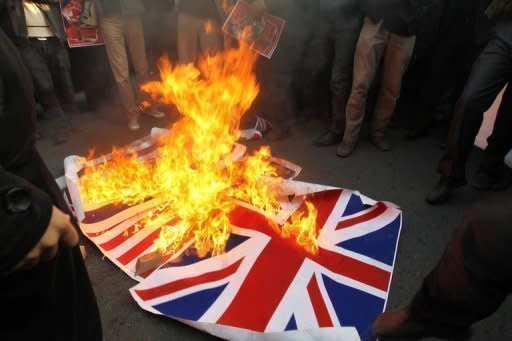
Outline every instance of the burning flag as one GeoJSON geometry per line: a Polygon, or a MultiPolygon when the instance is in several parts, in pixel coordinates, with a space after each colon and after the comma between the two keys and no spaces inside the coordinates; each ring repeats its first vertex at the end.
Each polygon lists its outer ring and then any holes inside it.
{"type": "Polygon", "coordinates": [[[394,205],[374,202],[354,192],[292,181],[301,168],[272,156],[267,146],[251,154],[236,142],[240,137],[239,122],[260,92],[254,70],[257,57],[250,47],[242,43],[240,47],[202,58],[197,64],[173,65],[167,58],[160,62],[160,80],[143,85],[142,89],[155,101],[174,104],[183,116],[167,131],[162,131],[97,159],[68,158],[65,163],[68,187],[83,233],[96,244],[108,258],[140,283],[131,293],[143,309],[184,321],[218,336],[237,339],[265,333],[306,330],[314,335],[338,336],[367,335],[371,321],[385,306],[401,223],[401,213],[394,205]]]}

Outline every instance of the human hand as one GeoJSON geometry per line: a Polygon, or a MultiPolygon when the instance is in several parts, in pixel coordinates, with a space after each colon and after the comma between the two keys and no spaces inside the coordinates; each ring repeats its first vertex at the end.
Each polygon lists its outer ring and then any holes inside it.
{"type": "Polygon", "coordinates": [[[69,248],[76,246],[78,242],[78,234],[71,222],[69,216],[54,206],[53,205],[51,218],[47,228],[44,234],[35,246],[10,272],[31,269],[41,262],[49,261],[54,258],[57,254],[59,246],[69,248]]]}

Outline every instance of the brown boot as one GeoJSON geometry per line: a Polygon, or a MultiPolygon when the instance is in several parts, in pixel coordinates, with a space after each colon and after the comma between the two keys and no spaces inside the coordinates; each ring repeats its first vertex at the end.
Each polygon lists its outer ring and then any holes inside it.
{"type": "Polygon", "coordinates": [[[340,157],[344,158],[350,156],[354,150],[357,142],[356,138],[352,139],[343,139],[342,143],[337,147],[337,151],[336,154],[340,157]]]}
{"type": "Polygon", "coordinates": [[[412,316],[410,306],[407,306],[400,310],[386,312],[380,315],[375,321],[372,327],[373,332],[375,336],[382,340],[390,339],[395,340],[416,340],[427,337],[446,338],[453,340],[468,340],[471,331],[467,328],[452,327],[444,325],[425,322],[412,316]]]}

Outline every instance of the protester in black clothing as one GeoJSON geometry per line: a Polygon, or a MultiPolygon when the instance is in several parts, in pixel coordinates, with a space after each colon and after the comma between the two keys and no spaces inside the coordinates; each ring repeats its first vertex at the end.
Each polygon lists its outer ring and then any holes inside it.
{"type": "Polygon", "coordinates": [[[485,202],[476,206],[469,212],[455,232],[441,259],[435,268],[426,278],[421,289],[410,304],[401,310],[383,313],[374,324],[374,331],[378,339],[440,337],[460,337],[465,340],[469,339],[469,330],[472,324],[489,316],[495,312],[512,290],[512,264],[511,257],[512,230],[509,225],[512,220],[512,198],[506,197],[485,202]]]}
{"type": "Polygon", "coordinates": [[[66,47],[66,39],[58,0],[26,0],[20,1],[0,0],[0,15],[1,25],[17,46],[25,63],[31,74],[34,82],[36,93],[36,98],[50,117],[56,120],[56,132],[54,136],[56,144],[66,142],[69,132],[69,121],[65,114],[75,112],[74,89],[71,77],[69,57],[66,47]]]}
{"type": "Polygon", "coordinates": [[[70,222],[65,203],[54,180],[34,146],[35,126],[34,110],[35,106],[31,76],[26,69],[16,48],[0,29],[0,199],[2,203],[0,207],[0,278],[0,301],[4,310],[0,331],[0,340],[101,340],[101,325],[93,291],[77,244],[78,240],[77,232],[70,222]]]}
{"type": "MultiPolygon", "coordinates": [[[[491,37],[492,31],[489,21],[483,13],[491,0],[478,0],[474,1],[460,0],[446,0],[441,2],[442,7],[440,21],[435,33],[435,41],[430,42],[427,53],[422,76],[418,99],[415,105],[416,115],[411,119],[414,123],[406,136],[411,139],[420,138],[426,136],[433,121],[437,106],[439,105],[443,94],[451,89],[451,104],[447,105],[452,111],[456,101],[461,95],[474,61],[482,49],[491,37]]],[[[422,27],[429,26],[425,22],[422,27]]],[[[432,20],[430,15],[427,20],[432,20]]]]}
{"type": "MultiPolygon", "coordinates": [[[[496,26],[496,35],[488,44],[475,62],[464,91],[456,106],[448,138],[447,146],[438,168],[441,178],[439,182],[427,197],[427,201],[432,204],[438,204],[447,201],[455,189],[466,184],[466,163],[483,120],[483,113],[490,107],[501,90],[512,78],[512,20],[499,20],[496,26]]],[[[504,157],[512,146],[512,139],[510,132],[512,93],[512,89],[508,88],[504,96],[497,118],[492,135],[488,138],[488,144],[483,161],[473,181],[473,187],[482,190],[502,190],[510,185],[510,176],[503,163],[504,157]]],[[[491,15],[493,19],[499,19],[512,13],[512,12],[496,12],[491,15]]],[[[497,0],[494,2],[504,2],[497,0]]]]}
{"type": "Polygon", "coordinates": [[[330,126],[328,131],[313,142],[318,146],[327,146],[337,144],[342,140],[345,126],[346,106],[352,85],[353,66],[355,47],[361,30],[363,15],[359,8],[357,0],[348,0],[325,1],[321,0],[319,13],[317,18],[319,27],[316,31],[312,40],[307,48],[305,60],[305,68],[315,79],[326,65],[332,64],[330,80],[332,100],[332,117],[330,126]],[[332,54],[332,63],[329,59],[332,54]]]}

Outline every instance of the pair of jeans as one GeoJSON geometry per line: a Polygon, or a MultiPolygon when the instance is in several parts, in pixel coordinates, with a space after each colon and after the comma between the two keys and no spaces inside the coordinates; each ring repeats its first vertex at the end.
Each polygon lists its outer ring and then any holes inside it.
{"type": "MultiPolygon", "coordinates": [[[[492,104],[499,93],[512,78],[512,46],[507,42],[497,37],[488,43],[475,62],[462,95],[456,105],[448,137],[447,146],[437,169],[442,176],[458,179],[465,179],[465,166],[482,123],[484,113],[492,104]]],[[[508,87],[504,94],[497,116],[492,135],[488,139],[488,145],[485,160],[498,159],[503,159],[512,146],[512,137],[509,130],[512,125],[512,88],[508,87]]]]}
{"type": "Polygon", "coordinates": [[[412,313],[415,318],[432,323],[446,326],[464,328],[468,327],[475,322],[489,316],[497,310],[512,289],[512,250],[509,246],[512,242],[512,230],[509,225],[512,218],[512,197],[503,197],[482,202],[471,209],[455,232],[441,259],[435,268],[425,279],[422,287],[413,300],[411,304],[412,313]]]}
{"type": "Polygon", "coordinates": [[[64,112],[72,112],[76,111],[74,99],[74,88],[71,76],[71,70],[68,52],[65,47],[59,39],[55,37],[43,38],[45,39],[32,38],[18,42],[18,48],[25,64],[30,72],[34,82],[36,99],[51,118],[55,120],[57,129],[60,130],[69,128],[69,119],[64,112]]]}
{"type": "Polygon", "coordinates": [[[377,74],[381,61],[383,62],[382,80],[374,113],[371,131],[372,136],[382,137],[395,109],[396,103],[400,95],[402,80],[403,76],[407,69],[413,53],[416,36],[400,36],[387,30],[383,26],[383,19],[376,23],[370,17],[365,17],[363,26],[357,43],[354,62],[353,79],[351,94],[348,101],[346,111],[346,125],[344,137],[344,142],[351,143],[358,139],[366,108],[368,92],[377,74]]]}

